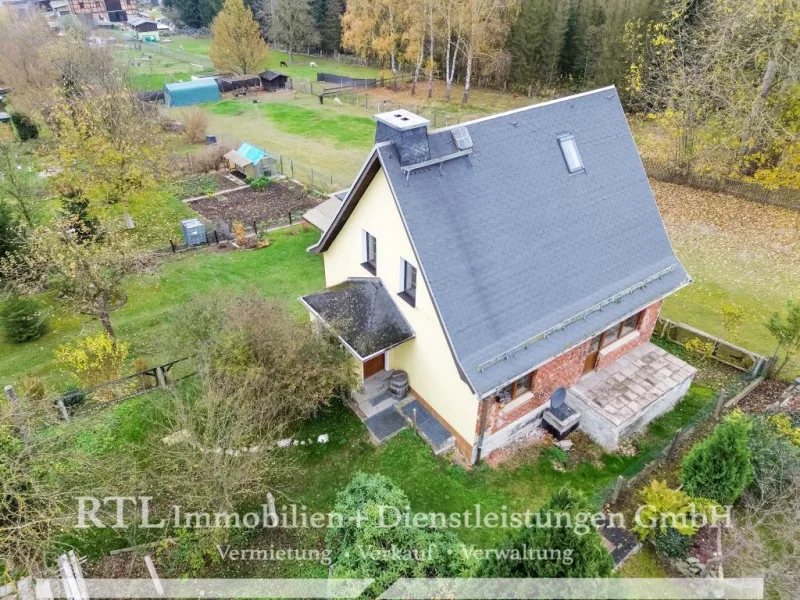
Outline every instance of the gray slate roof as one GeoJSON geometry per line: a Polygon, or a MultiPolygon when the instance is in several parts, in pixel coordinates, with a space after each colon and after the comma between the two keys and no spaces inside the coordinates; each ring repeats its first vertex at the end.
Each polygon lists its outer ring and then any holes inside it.
{"type": "MultiPolygon", "coordinates": [[[[376,146],[438,311],[465,379],[481,397],[689,282],[689,278],[673,253],[615,88],[605,89],[466,123],[474,143],[473,154],[448,161],[439,166],[413,171],[407,180],[393,145],[376,146]],[[510,349],[668,268],[672,271],[593,313],[483,369],[479,367],[510,349]],[[569,174],[561,152],[558,137],[573,134],[586,170],[569,174]]],[[[431,158],[456,152],[449,129],[430,133],[431,158]]]]}
{"type": "Polygon", "coordinates": [[[317,293],[305,296],[300,299],[302,303],[312,310],[363,360],[397,345],[414,337],[414,332],[383,285],[379,278],[360,278],[350,280],[317,293]]]}

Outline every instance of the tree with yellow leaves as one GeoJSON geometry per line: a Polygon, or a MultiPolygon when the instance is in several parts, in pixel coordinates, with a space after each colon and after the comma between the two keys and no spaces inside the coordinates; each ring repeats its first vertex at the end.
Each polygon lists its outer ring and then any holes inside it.
{"type": "Polygon", "coordinates": [[[225,0],[224,6],[214,19],[211,28],[213,37],[210,48],[210,57],[215,68],[222,71],[230,71],[240,74],[246,74],[253,73],[266,58],[268,48],[260,32],[259,26],[250,9],[245,6],[243,0],[225,0]]]}

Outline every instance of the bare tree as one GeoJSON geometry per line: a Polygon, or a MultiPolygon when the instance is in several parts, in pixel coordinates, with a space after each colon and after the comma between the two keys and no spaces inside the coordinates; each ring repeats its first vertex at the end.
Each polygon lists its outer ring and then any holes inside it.
{"type": "Polygon", "coordinates": [[[315,29],[308,0],[276,0],[272,14],[270,31],[271,39],[287,48],[290,62],[293,62],[293,54],[299,47],[313,45],[318,42],[318,36],[315,29]]]}

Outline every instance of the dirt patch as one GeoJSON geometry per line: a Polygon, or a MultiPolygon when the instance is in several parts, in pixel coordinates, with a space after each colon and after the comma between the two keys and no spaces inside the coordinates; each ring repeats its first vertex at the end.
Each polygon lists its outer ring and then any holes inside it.
{"type": "Polygon", "coordinates": [[[787,384],[783,382],[771,380],[766,380],[759,384],[754,390],[738,403],[737,407],[744,412],[751,414],[763,414],[768,406],[773,405],[779,401],[782,394],[787,389],[787,384]]]}
{"type": "MultiPolygon", "coordinates": [[[[149,574],[143,556],[135,552],[127,552],[111,556],[111,555],[105,557],[96,564],[89,564],[84,567],[85,575],[92,578],[104,579],[149,578],[149,574]]],[[[154,549],[151,548],[148,552],[153,555],[154,549]]]]}
{"type": "Polygon", "coordinates": [[[319,203],[318,199],[306,194],[301,186],[288,182],[281,181],[271,183],[265,191],[258,192],[248,188],[192,202],[189,206],[207,220],[213,223],[224,222],[229,224],[236,221],[247,224],[277,221],[288,217],[289,213],[294,214],[311,208],[319,203]]]}
{"type": "Polygon", "coordinates": [[[704,526],[698,530],[697,534],[692,538],[692,547],[689,554],[699,559],[701,563],[706,564],[710,559],[716,555],[717,547],[717,529],[714,527],[704,526]]]}

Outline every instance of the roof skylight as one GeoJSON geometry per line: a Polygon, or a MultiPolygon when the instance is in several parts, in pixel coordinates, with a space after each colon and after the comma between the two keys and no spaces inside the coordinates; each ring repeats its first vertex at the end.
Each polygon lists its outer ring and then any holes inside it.
{"type": "Polygon", "coordinates": [[[572,173],[583,170],[584,166],[578,150],[575,138],[571,135],[567,135],[559,138],[559,144],[569,172],[572,173]]]}

